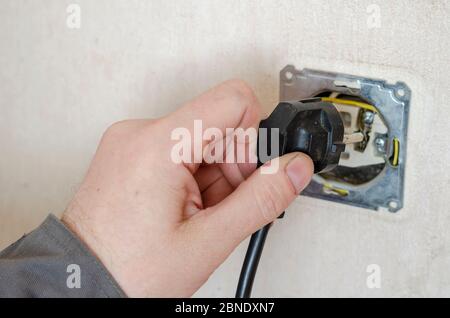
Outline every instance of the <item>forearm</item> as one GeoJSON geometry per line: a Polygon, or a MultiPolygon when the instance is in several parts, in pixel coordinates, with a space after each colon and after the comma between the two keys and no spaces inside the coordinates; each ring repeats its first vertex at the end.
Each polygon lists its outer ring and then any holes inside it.
{"type": "Polygon", "coordinates": [[[106,269],[100,262],[75,235],[71,232],[55,216],[50,215],[42,225],[10,246],[0,253],[0,297],[125,297],[124,293],[106,269]]]}

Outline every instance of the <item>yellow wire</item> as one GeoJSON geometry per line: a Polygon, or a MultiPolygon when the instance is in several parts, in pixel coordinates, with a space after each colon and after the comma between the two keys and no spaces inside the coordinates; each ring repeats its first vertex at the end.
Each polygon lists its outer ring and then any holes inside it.
{"type": "Polygon", "coordinates": [[[324,97],[320,99],[325,102],[328,102],[340,104],[357,107],[372,111],[372,112],[377,113],[378,113],[377,109],[372,105],[366,103],[350,100],[335,98],[328,97],[324,97]]]}
{"type": "Polygon", "coordinates": [[[327,189],[332,191],[340,195],[341,196],[347,196],[349,193],[349,191],[345,189],[336,188],[332,185],[328,183],[324,183],[323,185],[324,189],[327,189]]]}
{"type": "Polygon", "coordinates": [[[396,138],[394,138],[393,141],[393,147],[394,145],[393,151],[393,155],[392,164],[393,166],[397,166],[398,165],[399,157],[399,140],[396,138]]]}

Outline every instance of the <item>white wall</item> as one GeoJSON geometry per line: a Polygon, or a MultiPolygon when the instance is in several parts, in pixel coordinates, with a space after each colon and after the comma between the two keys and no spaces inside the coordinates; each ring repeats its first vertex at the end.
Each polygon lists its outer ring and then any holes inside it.
{"type": "MultiPolygon", "coordinates": [[[[0,248],[4,247],[40,223],[49,212],[60,215],[82,179],[103,130],[112,122],[130,117],[156,117],[174,110],[181,104],[216,83],[232,77],[240,77],[252,83],[267,112],[275,106],[278,95],[278,71],[287,64],[407,82],[413,91],[408,146],[405,208],[396,215],[371,211],[300,197],[289,209],[286,217],[273,227],[258,272],[253,293],[258,296],[450,296],[450,194],[449,102],[450,46],[449,42],[450,6],[449,1],[274,1],[72,0],[0,0],[0,248]],[[81,30],[66,28],[66,6],[72,2],[80,3],[82,11],[81,30]],[[366,285],[366,267],[374,263],[381,267],[382,289],[368,289],[366,285]],[[367,8],[374,3],[380,7],[380,28],[369,28],[367,8]]],[[[246,245],[245,241],[199,292],[198,296],[233,296],[246,245]]]]}

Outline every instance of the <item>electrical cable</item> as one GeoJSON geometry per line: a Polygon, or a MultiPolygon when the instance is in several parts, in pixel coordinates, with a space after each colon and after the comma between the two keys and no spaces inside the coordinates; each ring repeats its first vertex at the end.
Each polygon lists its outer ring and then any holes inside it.
{"type": "Polygon", "coordinates": [[[372,105],[366,103],[350,100],[337,98],[325,97],[320,99],[325,102],[329,102],[333,103],[340,104],[357,107],[371,111],[375,113],[379,113],[378,112],[377,108],[372,105]]]}
{"type": "Polygon", "coordinates": [[[249,244],[241,271],[240,275],[237,289],[236,294],[236,298],[249,298],[251,295],[252,288],[257,269],[267,235],[272,223],[270,223],[259,230],[252,235],[249,244]]]}
{"type": "Polygon", "coordinates": [[[392,164],[393,166],[397,166],[399,161],[399,140],[396,138],[394,138],[393,141],[393,147],[392,164]]]}

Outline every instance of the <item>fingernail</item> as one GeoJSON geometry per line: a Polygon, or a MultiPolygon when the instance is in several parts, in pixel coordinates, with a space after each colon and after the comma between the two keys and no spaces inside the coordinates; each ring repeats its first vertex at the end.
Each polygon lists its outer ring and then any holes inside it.
{"type": "Polygon", "coordinates": [[[296,193],[300,193],[309,183],[313,173],[313,164],[310,158],[303,154],[299,154],[291,160],[288,164],[286,168],[286,172],[290,180],[296,191],[296,193]]]}

